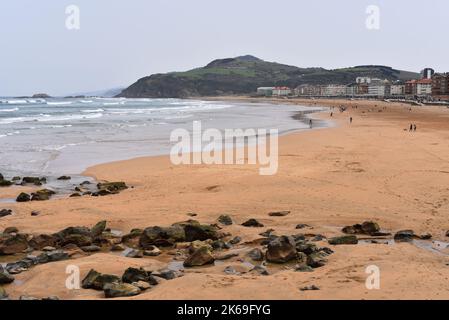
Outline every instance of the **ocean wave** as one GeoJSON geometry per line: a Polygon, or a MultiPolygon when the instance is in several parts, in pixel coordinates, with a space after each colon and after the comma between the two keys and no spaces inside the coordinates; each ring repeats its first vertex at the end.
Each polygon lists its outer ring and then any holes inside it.
{"type": "Polygon", "coordinates": [[[93,100],[81,100],[78,102],[88,104],[90,103],[93,103],[93,100]]]}
{"type": "Polygon", "coordinates": [[[23,122],[49,122],[70,121],[75,120],[94,119],[102,117],[104,115],[101,113],[92,113],[90,114],[79,114],[60,116],[54,116],[47,114],[42,114],[38,117],[20,117],[0,119],[0,124],[11,124],[23,122]]]}
{"type": "Polygon", "coordinates": [[[52,102],[48,102],[47,100],[46,104],[49,105],[61,106],[65,105],[69,105],[73,104],[73,101],[68,101],[52,102]]]}
{"type": "Polygon", "coordinates": [[[14,108],[10,109],[0,109],[0,112],[12,112],[19,111],[19,108],[14,108]]]}
{"type": "Polygon", "coordinates": [[[80,110],[84,113],[97,113],[104,112],[105,110],[100,108],[98,109],[90,110],[92,109],[80,110]]]}
{"type": "Polygon", "coordinates": [[[0,138],[8,137],[7,136],[7,135],[0,134],[0,138]]]}
{"type": "Polygon", "coordinates": [[[1,102],[5,104],[11,104],[9,105],[14,104],[12,105],[21,104],[25,104],[29,103],[25,100],[19,99],[15,99],[11,100],[6,100],[1,102]]]}

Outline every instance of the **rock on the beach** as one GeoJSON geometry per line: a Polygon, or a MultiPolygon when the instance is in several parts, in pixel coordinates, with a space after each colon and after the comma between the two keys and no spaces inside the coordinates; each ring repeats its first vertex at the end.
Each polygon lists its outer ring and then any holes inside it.
{"type": "Polygon", "coordinates": [[[42,235],[33,236],[29,242],[29,244],[33,249],[37,250],[41,250],[46,247],[55,247],[57,242],[57,238],[55,236],[51,235],[41,234],[42,235]]]}
{"type": "Polygon", "coordinates": [[[400,230],[402,231],[398,231],[394,236],[394,240],[397,242],[410,242],[416,237],[414,231],[412,230],[400,230]]]}
{"type": "Polygon", "coordinates": [[[328,240],[329,244],[334,245],[351,245],[358,244],[358,240],[356,236],[354,235],[345,235],[347,236],[342,236],[334,237],[328,240]]]}
{"type": "Polygon", "coordinates": [[[82,288],[84,289],[88,289],[103,290],[103,289],[106,284],[117,283],[117,284],[121,282],[121,281],[120,277],[113,275],[106,274],[102,274],[98,272],[93,269],[91,269],[84,279],[82,281],[82,288]]]}
{"type": "Polygon", "coordinates": [[[8,180],[0,179],[0,187],[7,187],[12,185],[12,182],[8,180]]]}
{"type": "Polygon", "coordinates": [[[232,218],[228,215],[222,215],[218,218],[218,222],[224,225],[227,225],[228,226],[233,224],[233,222],[232,218]]]}
{"type": "Polygon", "coordinates": [[[9,255],[13,254],[20,253],[27,249],[28,247],[27,237],[25,235],[19,234],[15,234],[17,235],[9,235],[8,234],[6,238],[0,238],[0,255],[9,255]]]}
{"type": "Polygon", "coordinates": [[[171,246],[177,242],[185,242],[186,236],[184,230],[181,226],[177,225],[166,228],[158,227],[158,226],[146,228],[143,232],[139,239],[139,244],[144,250],[154,245],[159,246],[171,246]]]}
{"type": "Polygon", "coordinates": [[[90,246],[92,243],[92,238],[89,236],[81,234],[70,234],[65,237],[62,240],[60,244],[63,246],[70,244],[73,244],[79,247],[83,247],[90,246]]]}
{"type": "Polygon", "coordinates": [[[249,220],[243,223],[242,222],[242,226],[249,227],[264,227],[264,225],[255,219],[249,219],[249,220]]]}
{"type": "Polygon", "coordinates": [[[91,231],[92,237],[96,237],[100,235],[105,231],[107,223],[108,222],[104,220],[99,222],[93,227],[92,227],[91,231]]]}
{"type": "Polygon", "coordinates": [[[11,283],[14,281],[14,277],[7,272],[6,270],[0,269],[0,285],[6,284],[10,284],[11,283]]]}
{"type": "Polygon", "coordinates": [[[29,202],[31,200],[31,196],[28,194],[23,192],[21,193],[20,193],[16,199],[17,202],[29,202]]]}
{"type": "Polygon", "coordinates": [[[313,253],[307,256],[307,265],[313,268],[318,268],[324,266],[327,261],[327,260],[324,255],[320,252],[315,252],[317,253],[313,253]]]}
{"type": "Polygon", "coordinates": [[[209,249],[205,246],[198,249],[187,258],[184,262],[184,266],[186,267],[190,267],[201,266],[214,263],[215,260],[212,254],[209,249]]]}
{"type": "Polygon", "coordinates": [[[360,234],[375,235],[379,233],[380,229],[379,225],[375,222],[371,221],[366,221],[361,224],[355,224],[351,226],[347,226],[342,229],[342,232],[346,234],[360,234]]]}
{"type": "Polygon", "coordinates": [[[284,263],[295,259],[297,255],[295,242],[293,238],[288,236],[281,236],[269,242],[267,249],[266,256],[267,261],[277,263],[284,263]]]}
{"type": "Polygon", "coordinates": [[[109,283],[105,284],[104,289],[105,297],[108,298],[126,297],[135,296],[141,293],[141,290],[137,287],[131,284],[125,283],[109,283]]]}
{"type": "Polygon", "coordinates": [[[123,275],[122,276],[122,281],[126,283],[133,283],[142,281],[145,282],[149,283],[151,285],[157,285],[158,281],[153,277],[152,273],[142,268],[139,269],[131,267],[127,269],[126,269],[123,275]]]}
{"type": "Polygon", "coordinates": [[[158,256],[162,253],[160,249],[155,246],[151,246],[153,247],[150,247],[146,250],[143,251],[144,256],[149,256],[153,257],[158,256]]]}
{"type": "Polygon", "coordinates": [[[321,289],[318,286],[314,285],[309,285],[311,286],[307,286],[300,288],[300,291],[316,291],[321,289]]]}
{"type": "Polygon", "coordinates": [[[22,180],[22,184],[33,184],[37,186],[40,186],[47,181],[46,178],[34,177],[23,177],[22,180]]]}
{"type": "Polygon", "coordinates": [[[255,248],[248,252],[247,255],[248,257],[255,261],[263,261],[264,257],[264,254],[261,249],[257,248],[255,248]]]}
{"type": "Polygon", "coordinates": [[[8,227],[2,232],[5,234],[10,234],[17,233],[19,232],[18,228],[14,227],[8,227]]]}
{"type": "Polygon", "coordinates": [[[292,212],[290,211],[278,211],[274,212],[271,212],[267,215],[274,217],[281,217],[286,216],[292,212]]]}
{"type": "Polygon", "coordinates": [[[143,251],[141,250],[129,248],[127,249],[125,249],[124,253],[123,253],[125,257],[130,258],[143,258],[143,251]]]}
{"type": "Polygon", "coordinates": [[[0,218],[3,217],[10,215],[12,215],[12,210],[8,209],[1,209],[0,212],[0,218]]]}
{"type": "Polygon", "coordinates": [[[189,242],[198,240],[201,241],[207,240],[209,239],[213,240],[217,240],[218,236],[217,229],[210,225],[202,225],[198,223],[192,223],[184,226],[185,240],[185,241],[189,242]]]}
{"type": "Polygon", "coordinates": [[[7,294],[5,289],[1,286],[0,287],[0,300],[6,299],[8,298],[8,294],[7,294]]]}
{"type": "Polygon", "coordinates": [[[71,180],[71,177],[70,176],[66,176],[64,175],[59,177],[58,176],[57,180],[71,180]]]}
{"type": "Polygon", "coordinates": [[[97,184],[97,188],[100,190],[106,190],[112,193],[116,193],[120,191],[128,189],[128,187],[125,182],[107,182],[103,183],[99,183],[97,184]]]}
{"type": "Polygon", "coordinates": [[[31,201],[46,201],[50,199],[50,197],[56,193],[55,191],[48,189],[41,189],[43,190],[39,190],[36,192],[31,194],[31,201]]]}

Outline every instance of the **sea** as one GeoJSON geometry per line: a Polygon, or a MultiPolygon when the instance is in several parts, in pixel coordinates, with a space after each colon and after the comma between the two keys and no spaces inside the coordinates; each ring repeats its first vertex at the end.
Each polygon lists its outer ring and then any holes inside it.
{"type": "Polygon", "coordinates": [[[167,155],[174,143],[169,141],[172,130],[182,128],[192,132],[193,121],[201,121],[203,129],[214,128],[221,130],[228,129],[277,129],[280,134],[297,130],[309,130],[307,112],[323,110],[318,107],[314,109],[291,105],[280,105],[264,103],[212,101],[173,99],[73,98],[30,99],[0,98],[0,173],[8,177],[30,175],[41,176],[78,175],[92,165],[144,156],[167,155]]]}

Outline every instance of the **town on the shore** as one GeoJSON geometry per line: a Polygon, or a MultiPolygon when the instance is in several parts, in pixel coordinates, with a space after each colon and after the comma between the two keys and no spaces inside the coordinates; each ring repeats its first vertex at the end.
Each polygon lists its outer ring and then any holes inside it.
{"type": "Polygon", "coordinates": [[[431,68],[426,68],[420,72],[422,78],[405,81],[390,81],[386,79],[382,79],[369,77],[357,77],[354,82],[346,85],[336,84],[317,85],[313,84],[302,84],[295,88],[290,88],[285,86],[265,87],[259,87],[257,90],[257,96],[274,97],[290,97],[331,98],[340,98],[387,99],[410,100],[417,101],[423,103],[440,103],[445,104],[449,102],[449,72],[445,73],[437,73],[431,68]]]}

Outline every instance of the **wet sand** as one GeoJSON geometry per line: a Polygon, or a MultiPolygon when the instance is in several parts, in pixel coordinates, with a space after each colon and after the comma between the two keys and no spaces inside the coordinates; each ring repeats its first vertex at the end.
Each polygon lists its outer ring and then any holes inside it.
{"type": "MultiPolygon", "coordinates": [[[[234,166],[173,166],[167,156],[142,158],[105,164],[90,168],[84,173],[101,180],[124,181],[134,187],[117,195],[98,198],[88,197],[19,204],[2,204],[0,208],[12,208],[16,214],[0,219],[0,229],[14,225],[22,232],[33,234],[55,232],[69,226],[91,226],[103,219],[108,220],[108,226],[126,233],[133,229],[157,225],[164,226],[191,218],[189,212],[198,213],[196,219],[203,223],[215,223],[220,214],[229,214],[237,224],[222,229],[248,242],[260,238],[259,233],[271,227],[277,235],[308,232],[329,237],[341,234],[341,227],[369,220],[377,221],[383,229],[392,232],[411,228],[418,234],[431,233],[435,239],[444,241],[449,225],[449,109],[442,107],[421,107],[373,101],[321,100],[275,100],[292,104],[322,106],[347,106],[347,112],[334,111],[335,127],[285,135],[280,138],[278,174],[271,176],[260,176],[257,166],[244,165],[234,166]],[[254,217],[264,224],[265,228],[246,228],[238,224],[254,217]],[[269,217],[268,212],[290,210],[290,215],[283,217],[269,217]],[[311,228],[300,230],[294,228],[299,223],[309,224],[311,228]],[[408,132],[409,123],[417,123],[417,132],[408,132]],[[32,210],[42,212],[37,218],[29,216],[32,210]],[[349,124],[351,115],[355,122],[349,124]]],[[[168,281],[132,299],[392,299],[448,299],[449,257],[406,243],[392,245],[372,244],[330,246],[335,252],[325,266],[308,273],[281,270],[269,276],[244,275],[232,276],[224,274],[223,269],[235,260],[214,267],[189,269],[183,277],[168,281]],[[376,264],[381,270],[381,290],[368,290],[365,286],[365,267],[376,264]],[[313,284],[319,286],[320,291],[300,291],[299,288],[313,284]]],[[[54,295],[68,299],[89,299],[102,298],[102,293],[91,290],[66,290],[65,285],[65,265],[80,265],[82,278],[93,266],[98,272],[121,274],[127,267],[140,265],[166,265],[162,258],[129,259],[113,254],[100,253],[77,259],[41,265],[16,276],[16,283],[4,287],[13,299],[23,294],[39,297],[54,295]]],[[[327,120],[331,119],[327,112],[314,116],[327,120]]],[[[4,197],[11,189],[0,189],[0,197],[4,197]]],[[[261,101],[253,98],[234,97],[247,101],[261,101]]],[[[325,241],[319,244],[329,246],[325,241]]]]}

